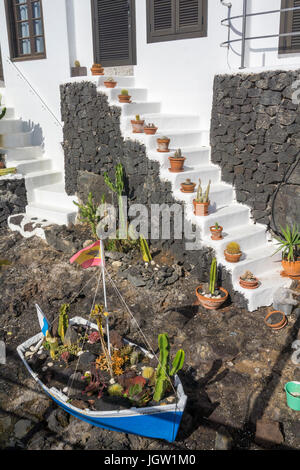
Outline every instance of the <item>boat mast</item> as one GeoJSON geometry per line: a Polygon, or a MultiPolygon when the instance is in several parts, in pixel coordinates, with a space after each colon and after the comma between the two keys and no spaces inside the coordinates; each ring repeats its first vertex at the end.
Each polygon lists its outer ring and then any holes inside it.
{"type": "MultiPolygon", "coordinates": [[[[101,264],[102,274],[103,284],[104,302],[105,310],[108,314],[107,309],[108,308],[107,303],[106,282],[105,277],[105,259],[104,244],[102,240],[100,240],[100,248],[101,264]]],[[[110,316],[106,315],[106,328],[107,340],[109,357],[111,358],[110,336],[109,327],[109,317],[110,316]]]]}

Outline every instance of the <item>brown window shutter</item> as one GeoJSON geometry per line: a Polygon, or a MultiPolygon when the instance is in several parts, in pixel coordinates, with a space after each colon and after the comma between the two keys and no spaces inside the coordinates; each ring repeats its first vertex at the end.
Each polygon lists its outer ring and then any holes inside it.
{"type": "MultiPolygon", "coordinates": [[[[299,10],[284,12],[281,13],[280,28],[280,34],[298,32],[300,33],[300,9],[299,10]]],[[[282,37],[279,38],[279,53],[282,54],[297,52],[300,52],[300,34],[299,35],[282,37]]],[[[296,7],[300,7],[300,0],[282,0],[281,5],[281,9],[296,7]]]]}
{"type": "Polygon", "coordinates": [[[179,33],[201,31],[203,24],[203,18],[204,14],[203,9],[204,4],[203,0],[176,0],[176,32],[179,33]]]}
{"type": "Polygon", "coordinates": [[[156,37],[165,36],[175,34],[175,5],[174,0],[152,0],[150,3],[150,26],[151,36],[155,38],[156,37]]]}

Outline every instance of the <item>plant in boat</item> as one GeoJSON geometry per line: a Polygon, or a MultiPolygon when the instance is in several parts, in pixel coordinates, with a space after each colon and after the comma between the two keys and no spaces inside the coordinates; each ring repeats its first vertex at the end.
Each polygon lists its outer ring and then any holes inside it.
{"type": "Polygon", "coordinates": [[[235,263],[239,261],[242,255],[241,248],[240,250],[240,245],[236,242],[231,242],[229,243],[228,243],[224,252],[225,257],[226,261],[233,263],[235,263]]]}
{"type": "Polygon", "coordinates": [[[285,272],[288,276],[295,277],[300,276],[300,227],[295,224],[291,228],[287,225],[285,229],[281,226],[280,227],[282,233],[280,237],[275,237],[277,241],[279,246],[274,255],[280,251],[282,251],[282,266],[285,272]]]}
{"type": "Polygon", "coordinates": [[[172,366],[170,371],[169,359],[170,357],[170,346],[168,334],[164,333],[158,336],[158,342],[160,353],[159,360],[159,364],[156,371],[156,376],[155,389],[153,397],[154,401],[161,401],[170,385],[172,384],[170,377],[176,375],[178,371],[182,369],[184,363],[185,355],[184,351],[182,349],[178,351],[173,361],[172,366]]]}
{"type": "Polygon", "coordinates": [[[54,360],[56,359],[58,351],[59,345],[58,338],[54,337],[51,336],[49,332],[50,331],[47,331],[46,336],[46,340],[49,345],[50,353],[51,358],[54,360]]]}
{"type": "Polygon", "coordinates": [[[148,390],[144,390],[141,384],[135,384],[129,387],[128,393],[124,394],[124,397],[128,398],[131,402],[134,407],[142,407],[146,406],[149,401],[151,401],[151,395],[149,391],[148,390]]]}
{"type": "Polygon", "coordinates": [[[194,214],[197,216],[207,216],[208,214],[208,210],[210,202],[209,197],[210,190],[211,184],[211,180],[209,180],[209,182],[205,191],[203,191],[200,177],[199,179],[199,185],[198,185],[196,198],[193,200],[194,210],[194,214]]]}
{"type": "Polygon", "coordinates": [[[223,229],[224,228],[217,223],[219,222],[217,222],[212,226],[210,227],[211,235],[211,239],[214,240],[219,240],[223,239],[222,233],[223,229]]]}
{"type": "Polygon", "coordinates": [[[90,192],[88,196],[88,199],[86,204],[80,204],[74,201],[73,202],[79,209],[80,218],[82,222],[89,224],[93,235],[96,239],[98,239],[96,229],[97,226],[100,221],[100,217],[97,213],[97,209],[98,207],[94,202],[93,194],[90,192]]]}
{"type": "Polygon", "coordinates": [[[108,389],[108,394],[111,396],[123,396],[123,387],[119,384],[112,384],[108,389]]]}
{"type": "Polygon", "coordinates": [[[204,307],[209,310],[214,310],[220,308],[223,303],[227,300],[228,296],[228,292],[223,288],[217,288],[217,277],[218,272],[217,261],[214,257],[211,264],[209,284],[205,285],[201,285],[197,287],[196,292],[197,297],[200,304],[204,307]]]}
{"type": "Polygon", "coordinates": [[[58,325],[58,333],[62,341],[63,342],[64,342],[64,338],[67,330],[68,329],[69,321],[68,314],[70,307],[70,305],[65,303],[61,306],[60,311],[58,325]]]}
{"type": "Polygon", "coordinates": [[[149,380],[153,377],[154,373],[154,369],[151,367],[143,367],[142,371],[142,375],[145,379],[149,380]]]}
{"type": "Polygon", "coordinates": [[[170,172],[176,173],[184,171],[183,167],[184,165],[185,157],[182,156],[182,152],[181,149],[177,149],[175,152],[174,156],[169,157],[169,159],[171,166],[169,169],[170,172]]]}
{"type": "Polygon", "coordinates": [[[248,289],[255,289],[258,287],[259,283],[258,279],[249,271],[248,270],[241,276],[240,277],[239,282],[242,287],[248,289]]]}
{"type": "Polygon", "coordinates": [[[96,364],[92,364],[90,370],[90,374],[86,375],[85,375],[81,378],[86,381],[88,383],[83,393],[84,394],[85,393],[90,396],[95,393],[97,393],[97,397],[100,398],[103,396],[104,391],[107,387],[107,385],[102,373],[101,372],[95,365],[96,364]]]}

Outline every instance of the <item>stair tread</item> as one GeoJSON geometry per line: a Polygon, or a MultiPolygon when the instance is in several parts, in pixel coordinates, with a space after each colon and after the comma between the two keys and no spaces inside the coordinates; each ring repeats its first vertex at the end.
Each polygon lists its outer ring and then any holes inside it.
{"type": "MultiPolygon", "coordinates": [[[[212,188],[211,186],[210,194],[212,194],[216,192],[227,190],[231,190],[233,189],[230,185],[226,183],[221,181],[221,182],[213,184],[212,188]]],[[[177,189],[173,191],[174,195],[182,197],[186,199],[187,198],[194,198],[196,194],[197,190],[195,189],[194,193],[184,193],[179,190],[181,189],[177,189]]]]}
{"type": "MultiPolygon", "coordinates": [[[[73,197],[71,196],[67,195],[65,191],[65,186],[63,182],[59,183],[57,183],[49,185],[46,185],[42,187],[38,188],[37,187],[38,191],[53,192],[57,193],[61,193],[66,196],[69,197],[73,197]]],[[[72,196],[74,197],[76,196],[72,196]]]]}
{"type": "Polygon", "coordinates": [[[42,176],[46,175],[57,174],[62,174],[62,172],[58,170],[41,170],[43,171],[31,172],[26,175],[26,178],[42,176]]]}
{"type": "Polygon", "coordinates": [[[16,160],[10,160],[9,163],[10,165],[15,166],[21,165],[24,164],[29,164],[33,163],[42,162],[53,161],[49,158],[36,158],[34,159],[16,160]]]}
{"type": "Polygon", "coordinates": [[[45,204],[40,203],[35,201],[36,202],[33,202],[29,203],[27,207],[30,208],[38,209],[48,211],[65,214],[66,213],[70,214],[75,213],[77,213],[76,209],[74,210],[73,211],[66,207],[61,207],[53,206],[45,204]]]}

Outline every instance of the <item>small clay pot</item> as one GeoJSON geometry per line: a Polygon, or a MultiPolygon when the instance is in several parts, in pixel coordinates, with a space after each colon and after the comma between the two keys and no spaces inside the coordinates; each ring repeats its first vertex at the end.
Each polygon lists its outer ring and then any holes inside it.
{"type": "Polygon", "coordinates": [[[158,138],[157,141],[158,147],[157,151],[160,152],[168,152],[170,151],[169,148],[170,139],[162,139],[158,138]]]}
{"type": "Polygon", "coordinates": [[[144,133],[147,135],[155,135],[158,129],[157,127],[153,128],[148,127],[144,127],[144,133]]]}
{"type": "Polygon", "coordinates": [[[203,295],[198,292],[203,290],[202,289],[202,285],[201,285],[196,288],[196,295],[200,304],[204,307],[209,310],[215,310],[221,307],[223,303],[227,300],[228,296],[229,295],[227,290],[223,288],[219,288],[219,290],[223,292],[225,294],[222,298],[218,299],[210,298],[203,295]]]}
{"type": "Polygon", "coordinates": [[[121,103],[131,103],[131,96],[129,95],[118,95],[119,101],[121,103]]]}
{"type": "Polygon", "coordinates": [[[0,161],[0,169],[4,169],[5,167],[5,162],[4,161],[0,161]]]}
{"type": "Polygon", "coordinates": [[[185,171],[184,170],[184,163],[186,159],[185,157],[178,158],[174,157],[169,157],[170,165],[171,163],[171,168],[169,168],[169,171],[173,173],[177,173],[185,171]]]}
{"type": "Polygon", "coordinates": [[[208,216],[208,211],[210,203],[210,201],[209,201],[205,203],[196,202],[196,200],[193,200],[194,211],[194,215],[197,216],[208,216]]]}
{"type": "Polygon", "coordinates": [[[259,284],[259,282],[258,278],[255,277],[253,280],[243,280],[240,276],[239,281],[240,286],[246,289],[254,289],[258,288],[259,284]]]}
{"type": "Polygon", "coordinates": [[[282,265],[284,272],[287,276],[294,277],[300,277],[300,259],[297,259],[299,260],[293,262],[293,261],[282,260],[282,265]]]}
{"type": "Polygon", "coordinates": [[[240,259],[242,255],[242,252],[237,253],[235,254],[231,254],[224,250],[224,254],[226,261],[230,262],[231,263],[235,263],[239,262],[240,259]]]}
{"type": "Polygon", "coordinates": [[[132,128],[132,132],[135,133],[143,133],[144,127],[144,120],[137,121],[135,120],[131,120],[132,128]]]}
{"type": "Polygon", "coordinates": [[[104,68],[100,65],[102,64],[93,64],[92,68],[91,69],[92,74],[93,76],[104,75],[104,68]]]}
{"type": "Polygon", "coordinates": [[[185,182],[181,183],[181,189],[180,187],[181,192],[186,193],[191,193],[195,192],[196,183],[194,183],[190,181],[186,180],[185,182]]]}
{"type": "Polygon", "coordinates": [[[115,88],[117,84],[117,82],[105,81],[104,80],[104,84],[106,88],[115,88]]]}
{"type": "Polygon", "coordinates": [[[270,311],[266,316],[264,320],[265,324],[270,328],[274,330],[279,330],[286,326],[287,322],[287,319],[284,313],[285,312],[277,311],[270,311]],[[271,316],[275,316],[273,315],[277,315],[282,318],[281,319],[275,323],[271,323],[267,321],[271,316]]]}
{"type": "Polygon", "coordinates": [[[219,228],[214,227],[216,226],[212,226],[210,227],[211,235],[211,239],[214,240],[222,240],[223,238],[222,234],[223,228],[222,226],[219,226],[219,228]]]}

